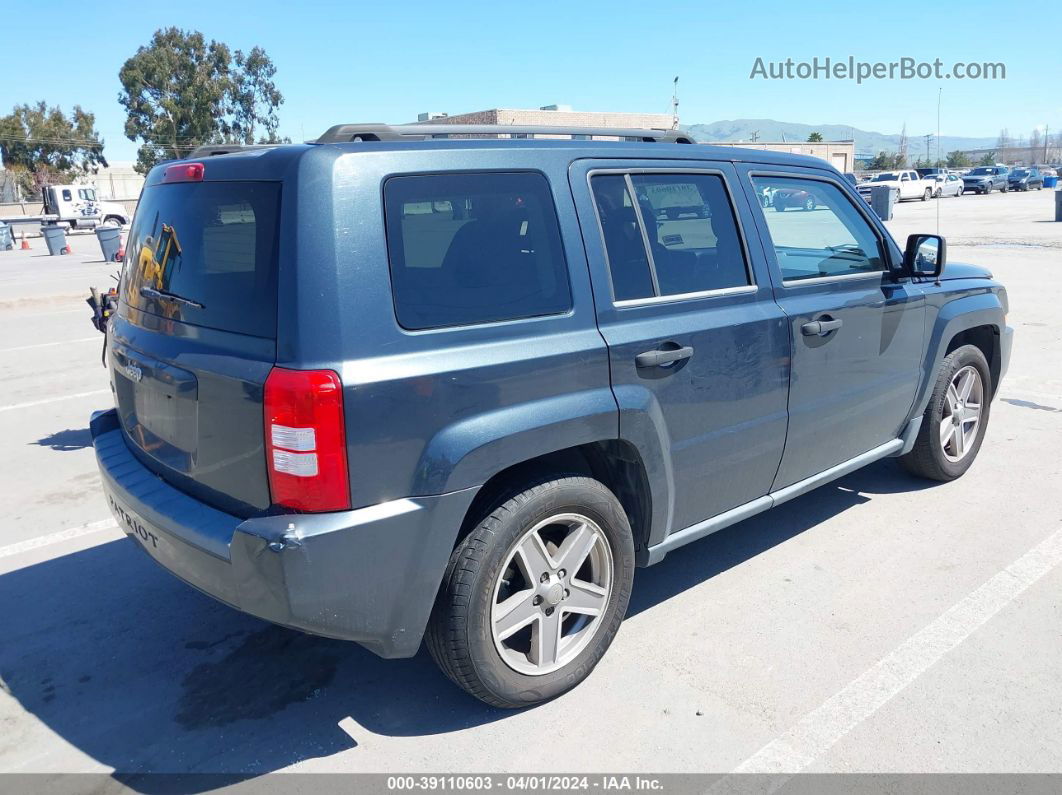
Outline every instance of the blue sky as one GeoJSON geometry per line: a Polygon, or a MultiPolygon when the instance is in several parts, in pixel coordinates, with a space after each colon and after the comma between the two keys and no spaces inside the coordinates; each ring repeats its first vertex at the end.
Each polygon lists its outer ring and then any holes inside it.
{"type": "Polygon", "coordinates": [[[1062,24],[1062,4],[1011,5],[973,0],[959,5],[898,1],[887,5],[844,2],[753,3],[720,8],[706,2],[634,3],[575,0],[568,2],[406,2],[284,3],[267,2],[96,3],[8,1],[5,5],[5,71],[8,78],[0,86],[0,113],[17,103],[42,99],[69,109],[75,102],[94,112],[110,160],[134,160],[136,145],[124,138],[117,74],[122,63],[160,27],[172,25],[200,31],[235,48],[264,47],[278,68],[277,83],[286,100],[280,111],[281,132],[296,140],[315,136],[334,123],[356,121],[410,122],[422,110],[461,112],[496,107],[533,107],[560,102],[583,110],[668,111],[672,78],[679,74],[682,123],[705,123],[721,119],[765,118],[808,123],[839,123],[879,132],[920,134],[935,130],[937,89],[943,85],[943,135],[994,136],[1006,125],[1015,137],[1047,123],[1053,132],[1062,130],[1062,67],[1057,43],[1062,24]],[[750,81],[754,60],[846,59],[850,55],[865,61],[893,61],[905,56],[928,61],[1003,61],[1007,80],[889,80],[863,83],[832,80],[750,81]],[[38,22],[45,8],[59,23],[46,29],[38,22]]]}

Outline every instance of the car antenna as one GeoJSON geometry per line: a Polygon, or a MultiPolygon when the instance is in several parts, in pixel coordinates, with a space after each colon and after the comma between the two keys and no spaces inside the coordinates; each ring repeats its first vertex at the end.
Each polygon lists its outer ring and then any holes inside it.
{"type": "MultiPolygon", "coordinates": [[[[937,162],[941,162],[940,151],[941,146],[940,141],[940,123],[941,111],[942,85],[938,88],[937,121],[936,137],[937,145],[937,162]]],[[[940,235],[940,208],[941,202],[939,198],[936,205],[936,233],[940,235]]],[[[940,198],[943,199],[943,192],[940,198]]]]}

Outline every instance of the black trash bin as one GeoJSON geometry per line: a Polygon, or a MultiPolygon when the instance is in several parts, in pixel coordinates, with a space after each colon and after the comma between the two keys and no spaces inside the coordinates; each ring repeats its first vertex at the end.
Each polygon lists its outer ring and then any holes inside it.
{"type": "Polygon", "coordinates": [[[96,227],[95,233],[100,245],[104,260],[108,262],[112,262],[117,261],[117,255],[121,245],[121,228],[117,226],[107,225],[96,227]]]}
{"type": "Polygon", "coordinates": [[[10,250],[14,248],[14,240],[11,228],[6,222],[0,222],[0,251],[10,250]]]}
{"type": "Polygon", "coordinates": [[[42,225],[41,229],[50,255],[56,255],[65,254],[67,244],[64,227],[56,225],[42,225]]]}

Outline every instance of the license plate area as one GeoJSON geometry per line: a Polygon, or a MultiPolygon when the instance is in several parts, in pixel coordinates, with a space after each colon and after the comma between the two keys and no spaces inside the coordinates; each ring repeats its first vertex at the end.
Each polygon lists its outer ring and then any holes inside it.
{"type": "Polygon", "coordinates": [[[117,345],[112,351],[115,396],[121,424],[131,442],[152,458],[169,468],[187,474],[193,471],[197,461],[198,419],[198,382],[193,374],[117,345]]]}

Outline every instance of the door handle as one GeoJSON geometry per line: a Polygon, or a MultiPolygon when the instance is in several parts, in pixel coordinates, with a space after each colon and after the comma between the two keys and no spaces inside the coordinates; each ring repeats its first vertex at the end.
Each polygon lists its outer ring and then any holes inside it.
{"type": "Polygon", "coordinates": [[[841,319],[835,319],[827,317],[827,318],[806,323],[801,326],[801,331],[804,336],[824,336],[835,330],[840,329],[843,323],[841,319]]]}
{"type": "Polygon", "coordinates": [[[642,368],[661,366],[671,364],[678,361],[690,358],[693,354],[693,348],[689,346],[670,349],[661,349],[649,351],[638,354],[635,358],[635,363],[637,367],[642,368]]]}

